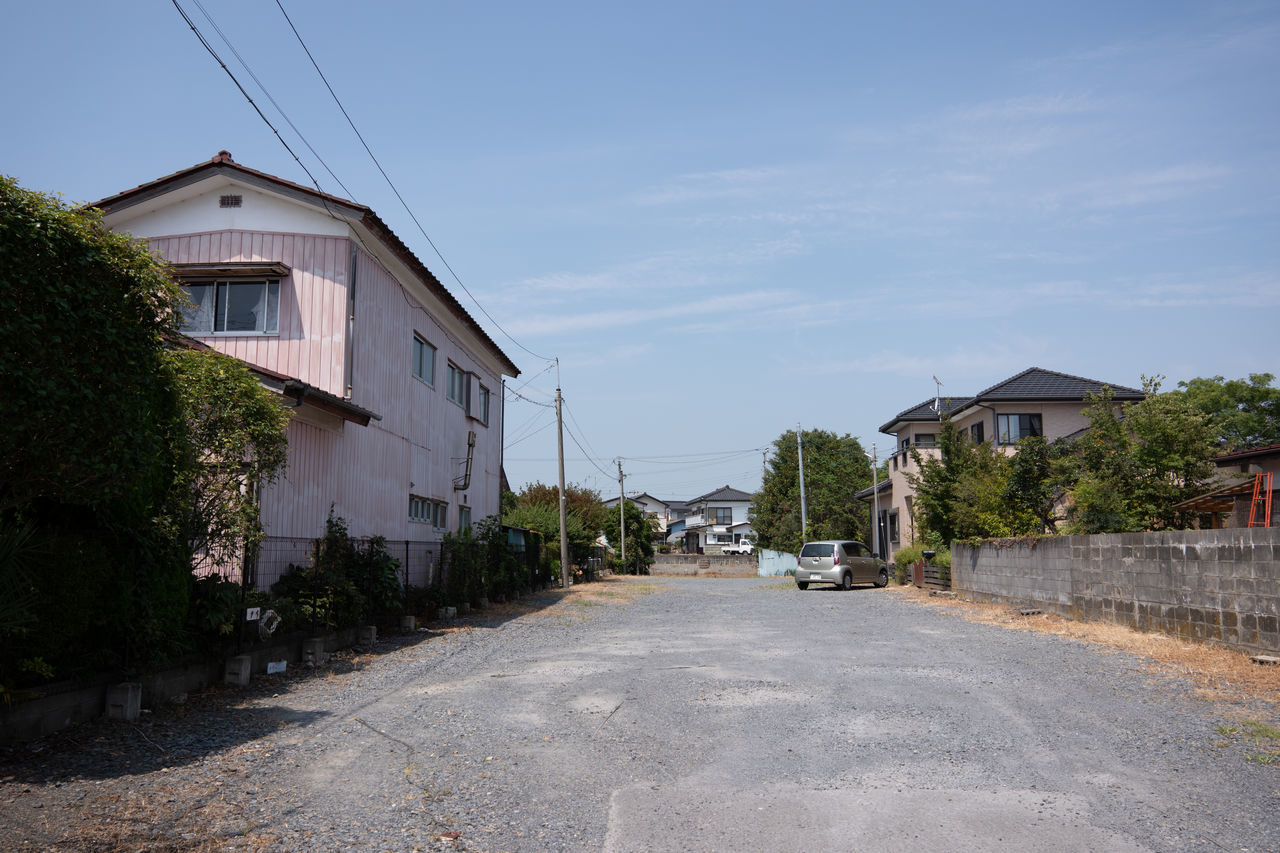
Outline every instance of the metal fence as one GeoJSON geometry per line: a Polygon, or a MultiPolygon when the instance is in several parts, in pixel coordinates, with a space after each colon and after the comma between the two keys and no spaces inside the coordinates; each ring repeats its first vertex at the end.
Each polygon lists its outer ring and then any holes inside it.
{"type": "MultiPolygon", "coordinates": [[[[246,565],[244,580],[249,587],[267,590],[294,567],[306,567],[311,565],[321,540],[316,538],[266,537],[261,544],[256,560],[252,565],[246,565]]],[[[433,587],[440,583],[442,541],[388,540],[383,542],[382,548],[400,563],[398,573],[404,587],[433,587]]],[[[368,539],[355,538],[350,541],[358,548],[368,548],[372,541],[368,539]]]]}

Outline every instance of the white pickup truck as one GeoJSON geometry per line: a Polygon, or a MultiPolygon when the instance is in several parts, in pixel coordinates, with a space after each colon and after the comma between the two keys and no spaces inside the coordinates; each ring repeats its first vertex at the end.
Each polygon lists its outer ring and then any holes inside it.
{"type": "Polygon", "coordinates": [[[738,543],[723,545],[720,553],[728,555],[749,555],[753,553],[754,549],[753,543],[749,540],[743,540],[738,543]]]}

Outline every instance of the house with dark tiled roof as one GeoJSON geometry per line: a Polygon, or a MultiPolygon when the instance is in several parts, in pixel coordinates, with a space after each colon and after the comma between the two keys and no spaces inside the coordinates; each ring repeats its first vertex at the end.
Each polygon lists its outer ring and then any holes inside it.
{"type": "Polygon", "coordinates": [[[1039,435],[1050,441],[1076,433],[1090,425],[1083,412],[1087,396],[1110,388],[1117,402],[1137,402],[1146,396],[1139,389],[1033,367],[971,396],[932,398],[902,411],[879,428],[894,439],[888,458],[889,479],[875,490],[866,488],[856,496],[879,509],[877,552],[890,559],[894,551],[915,541],[920,536],[914,513],[915,494],[908,477],[917,473],[910,454],[913,448],[923,455],[937,454],[936,445],[942,418],[948,418],[974,442],[993,441],[1003,452],[1014,453],[1018,442],[1026,436],[1039,435]]]}
{"type": "MultiPolygon", "coordinates": [[[[672,520],[671,502],[656,497],[646,492],[627,497],[628,502],[635,504],[643,514],[648,516],[655,521],[660,534],[665,538],[669,525],[672,520]]],[[[604,501],[605,506],[615,510],[618,506],[621,498],[612,496],[604,501]]]]}
{"type": "Polygon", "coordinates": [[[681,520],[682,524],[672,524],[673,530],[668,538],[678,537],[679,541],[672,544],[680,544],[685,553],[718,554],[724,546],[740,544],[743,539],[754,540],[754,533],[747,518],[754,499],[751,494],[727,485],[687,501],[687,513],[681,520]]]}

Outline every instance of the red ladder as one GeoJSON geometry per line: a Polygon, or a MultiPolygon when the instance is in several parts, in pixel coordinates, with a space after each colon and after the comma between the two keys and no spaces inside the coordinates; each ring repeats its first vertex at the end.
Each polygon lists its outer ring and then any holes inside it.
{"type": "Polygon", "coordinates": [[[1270,526],[1273,483],[1273,472],[1256,473],[1250,510],[1249,527],[1261,526],[1266,527],[1270,526]],[[1260,502],[1263,504],[1263,517],[1261,521],[1257,520],[1258,511],[1260,502]]]}

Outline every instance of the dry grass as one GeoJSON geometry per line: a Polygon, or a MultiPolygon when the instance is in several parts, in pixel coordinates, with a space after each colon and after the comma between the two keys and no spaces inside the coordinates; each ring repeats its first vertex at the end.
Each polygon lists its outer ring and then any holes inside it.
{"type": "Polygon", "coordinates": [[[1252,663],[1249,653],[1182,639],[1159,633],[1148,633],[1109,623],[1077,621],[1051,614],[1021,615],[1019,606],[973,602],[955,598],[935,596],[917,588],[893,586],[890,591],[916,604],[955,613],[970,621],[1012,629],[1056,635],[1147,658],[1154,673],[1180,675],[1190,679],[1201,697],[1207,700],[1228,703],[1257,700],[1275,706],[1280,703],[1280,666],[1265,666],[1252,663]]]}
{"type": "MultiPolygon", "coordinates": [[[[538,594],[537,600],[531,598],[492,604],[484,611],[473,611],[468,618],[498,619],[503,620],[527,616],[550,619],[576,618],[571,610],[566,614],[565,606],[574,607],[581,616],[580,609],[626,603],[640,596],[655,592],[664,587],[662,581],[646,577],[608,575],[596,581],[576,584],[567,589],[553,587],[538,594]],[[555,603],[548,606],[547,597],[553,598],[555,603]]],[[[473,624],[432,624],[430,631],[435,635],[467,632],[477,629],[473,624]]]]}

